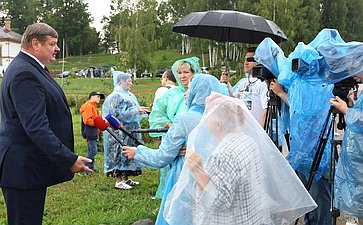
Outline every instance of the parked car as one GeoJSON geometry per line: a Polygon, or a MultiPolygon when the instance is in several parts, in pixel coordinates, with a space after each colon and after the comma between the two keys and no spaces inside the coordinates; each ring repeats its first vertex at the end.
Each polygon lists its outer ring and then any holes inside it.
{"type": "Polygon", "coordinates": [[[155,75],[155,77],[162,77],[162,76],[166,70],[165,68],[157,68],[155,75]]]}
{"type": "Polygon", "coordinates": [[[64,71],[62,72],[59,74],[58,73],[58,77],[63,78],[69,77],[68,76],[70,73],[70,71],[64,71]]]}
{"type": "Polygon", "coordinates": [[[201,67],[202,73],[209,74],[209,68],[207,67],[201,67]]]}
{"type": "Polygon", "coordinates": [[[139,76],[142,78],[152,77],[152,74],[146,71],[144,72],[139,76]]]}

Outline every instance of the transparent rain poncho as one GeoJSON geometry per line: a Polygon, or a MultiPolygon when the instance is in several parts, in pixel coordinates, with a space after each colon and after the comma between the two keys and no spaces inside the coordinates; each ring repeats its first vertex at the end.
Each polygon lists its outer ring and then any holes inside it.
{"type": "Polygon", "coordinates": [[[188,135],[199,122],[204,111],[206,97],[209,96],[212,91],[221,92],[220,82],[213,76],[205,74],[196,74],[191,81],[187,97],[187,111],[179,114],[176,118],[173,125],[164,136],[158,149],[152,149],[142,145],[138,145],[134,159],[134,160],[144,166],[152,168],[161,168],[171,163],[171,169],[168,174],[165,188],[156,223],[158,225],[166,223],[162,214],[166,198],[176,181],[178,180],[181,169],[184,163],[184,155],[179,155],[179,151],[183,145],[187,144],[188,135]]]}
{"type": "Polygon", "coordinates": [[[272,224],[276,225],[289,224],[302,215],[316,208],[315,203],[293,170],[258,123],[241,100],[214,93],[206,99],[206,109],[202,119],[190,134],[188,139],[186,159],[178,181],[169,195],[165,206],[164,215],[170,225],[218,225],[241,225],[272,224]]]}
{"type": "Polygon", "coordinates": [[[335,179],[335,206],[340,209],[354,216],[362,218],[363,216],[363,140],[363,94],[361,94],[358,99],[353,108],[348,108],[346,115],[346,128],[342,145],[342,149],[336,170],[335,179]]]}
{"type": "MultiPolygon", "coordinates": [[[[123,127],[127,130],[139,129],[141,119],[148,115],[139,113],[140,106],[134,94],[127,90],[127,83],[129,79],[131,79],[132,74],[125,73],[118,71],[113,71],[113,78],[114,90],[105,100],[102,106],[102,117],[111,114],[121,122],[123,127]]],[[[133,160],[128,160],[121,154],[122,146],[107,132],[103,132],[104,144],[104,172],[107,174],[116,171],[130,171],[130,175],[132,175],[134,170],[138,174],[141,169],[133,160]]],[[[133,140],[129,138],[120,130],[115,130],[115,132],[121,140],[123,140],[127,145],[132,146],[136,145],[133,140]]],[[[141,134],[136,134],[138,139],[141,140],[141,134]]]]}

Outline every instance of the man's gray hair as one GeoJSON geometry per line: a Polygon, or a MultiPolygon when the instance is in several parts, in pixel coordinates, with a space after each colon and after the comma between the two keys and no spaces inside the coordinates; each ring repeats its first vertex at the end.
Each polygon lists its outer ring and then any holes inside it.
{"type": "Polygon", "coordinates": [[[35,24],[28,25],[22,37],[21,44],[22,47],[31,47],[32,44],[31,43],[33,38],[35,38],[42,42],[46,40],[46,36],[50,36],[56,38],[58,38],[58,34],[56,30],[47,24],[45,23],[33,23],[35,24]]]}

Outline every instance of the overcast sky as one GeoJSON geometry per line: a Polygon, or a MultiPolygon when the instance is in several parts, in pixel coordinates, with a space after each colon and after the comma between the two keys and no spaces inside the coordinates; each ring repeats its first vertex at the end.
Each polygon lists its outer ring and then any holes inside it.
{"type": "Polygon", "coordinates": [[[88,3],[89,7],[88,9],[90,13],[94,20],[92,26],[96,28],[97,31],[101,31],[102,29],[101,18],[102,20],[103,16],[107,16],[107,18],[110,14],[110,8],[111,0],[85,0],[86,3],[88,3]]]}

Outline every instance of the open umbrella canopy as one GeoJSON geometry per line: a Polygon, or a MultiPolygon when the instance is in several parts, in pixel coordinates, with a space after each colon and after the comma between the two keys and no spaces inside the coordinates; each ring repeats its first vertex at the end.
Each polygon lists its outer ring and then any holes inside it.
{"type": "Polygon", "coordinates": [[[283,32],[273,21],[267,20],[260,16],[237,11],[225,10],[213,10],[215,11],[196,12],[191,13],[185,16],[173,26],[173,32],[185,34],[192,37],[196,37],[210,39],[220,42],[236,42],[257,44],[261,42],[264,38],[269,37],[277,43],[288,39],[283,32]]]}

